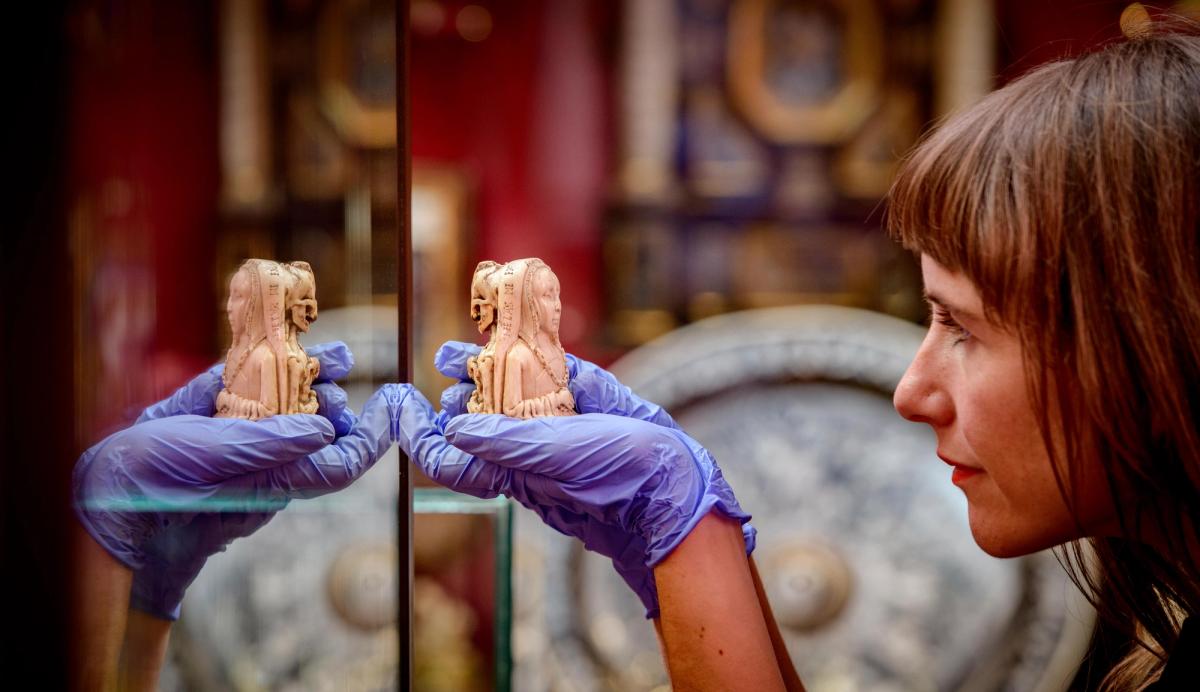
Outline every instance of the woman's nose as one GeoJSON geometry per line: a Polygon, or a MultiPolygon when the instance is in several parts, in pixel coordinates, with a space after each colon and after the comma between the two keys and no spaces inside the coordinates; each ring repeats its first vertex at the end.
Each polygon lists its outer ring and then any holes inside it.
{"type": "Polygon", "coordinates": [[[928,347],[928,343],[924,342],[895,389],[893,400],[894,407],[901,416],[909,421],[926,423],[935,427],[945,425],[953,420],[954,410],[952,399],[948,391],[944,369],[928,347]]]}

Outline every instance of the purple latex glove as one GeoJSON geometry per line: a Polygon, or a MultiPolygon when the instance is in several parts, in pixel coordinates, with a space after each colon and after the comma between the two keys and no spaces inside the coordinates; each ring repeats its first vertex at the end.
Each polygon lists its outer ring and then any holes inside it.
{"type": "MultiPolygon", "coordinates": [[[[742,522],[748,553],[754,549],[755,532],[712,456],[677,426],[665,410],[636,396],[607,372],[591,363],[568,356],[570,387],[582,416],[520,420],[499,415],[461,415],[473,386],[462,382],[442,394],[443,411],[435,417],[431,406],[423,398],[411,397],[402,410],[397,441],[426,474],[447,487],[480,497],[509,496],[530,509],[556,530],[581,539],[586,548],[610,557],[616,569],[642,601],[648,618],[659,615],[653,568],[673,550],[705,515],[714,509],[742,522]]],[[[466,374],[466,359],[480,350],[477,346],[452,341],[440,349],[434,362],[443,374],[462,379],[466,374]]]]}
{"type": "Polygon", "coordinates": [[[193,379],[168,398],[147,408],[132,427],[117,432],[83,453],[73,475],[76,514],[92,537],[119,561],[134,570],[130,606],[163,618],[176,620],[185,589],[193,581],[209,556],[224,549],[231,540],[255,532],[294,498],[319,496],[345,487],[371,467],[392,443],[391,421],[401,405],[405,388],[388,384],[369,399],[360,418],[347,410],[345,392],[327,380],[345,377],[354,363],[347,346],[337,342],[313,347],[307,352],[320,361],[320,379],[315,385],[320,415],[284,415],[256,421],[211,417],[217,393],[222,388],[220,364],[193,379]]]}

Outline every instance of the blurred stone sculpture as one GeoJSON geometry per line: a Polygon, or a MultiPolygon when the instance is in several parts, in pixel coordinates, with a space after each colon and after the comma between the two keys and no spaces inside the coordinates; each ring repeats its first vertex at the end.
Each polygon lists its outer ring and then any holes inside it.
{"type": "Polygon", "coordinates": [[[319,371],[319,361],[308,356],[298,341],[299,332],[306,332],[317,316],[314,274],[309,264],[301,261],[286,263],[250,258],[236,272],[230,282],[227,310],[232,333],[232,342],[226,360],[223,378],[225,386],[217,398],[215,416],[256,420],[278,414],[315,413],[319,407],[311,386],[319,371]]]}
{"type": "Polygon", "coordinates": [[[490,340],[478,357],[468,360],[468,370],[477,387],[468,403],[468,411],[474,413],[501,413],[518,418],[575,415],[575,402],[567,386],[568,372],[564,353],[558,334],[561,311],[559,280],[541,259],[529,258],[502,264],[486,260],[478,265],[472,279],[471,315],[481,333],[489,334],[490,340]]]}

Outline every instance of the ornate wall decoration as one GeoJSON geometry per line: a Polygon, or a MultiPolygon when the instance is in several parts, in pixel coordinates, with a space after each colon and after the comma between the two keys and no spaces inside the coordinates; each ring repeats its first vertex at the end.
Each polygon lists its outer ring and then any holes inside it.
{"type": "Polygon", "coordinates": [[[395,58],[396,52],[393,15],[395,11],[394,3],[371,0],[339,0],[329,3],[317,25],[317,76],[320,87],[322,108],[342,138],[364,148],[395,148],[397,140],[395,101],[395,58]]]}
{"type": "Polygon", "coordinates": [[[842,193],[848,197],[860,199],[879,199],[886,195],[901,157],[918,138],[921,127],[921,103],[914,90],[894,87],[887,95],[878,113],[868,120],[856,136],[839,151],[833,162],[833,177],[842,193]]]}
{"type": "Polygon", "coordinates": [[[885,40],[882,17],[874,0],[823,0],[785,3],[777,0],[736,0],[729,11],[727,80],[732,100],[744,118],[767,140],[781,144],[828,144],[844,142],[854,135],[882,100],[880,93],[884,78],[885,40]]]}
{"type": "Polygon", "coordinates": [[[691,319],[733,310],[789,303],[833,303],[873,309],[916,321],[922,316],[918,275],[910,259],[894,247],[881,230],[881,204],[901,156],[913,146],[924,127],[947,109],[968,103],[987,90],[991,77],[992,18],[986,0],[941,3],[934,0],[631,0],[625,4],[626,23],[621,64],[621,110],[618,191],[604,240],[612,339],[620,345],[637,345],[691,319]]]}

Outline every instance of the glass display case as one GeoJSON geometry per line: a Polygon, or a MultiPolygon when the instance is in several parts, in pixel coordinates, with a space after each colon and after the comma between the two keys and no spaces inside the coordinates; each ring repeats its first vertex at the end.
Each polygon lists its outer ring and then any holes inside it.
{"type": "MultiPolygon", "coordinates": [[[[356,412],[384,382],[411,381],[435,405],[448,380],[432,367],[440,343],[479,339],[469,316],[471,272],[478,261],[540,256],[562,280],[561,340],[568,352],[614,370],[639,393],[667,407],[719,460],[760,529],[758,563],[794,651],[842,652],[807,662],[811,689],[1030,689],[1074,663],[1080,629],[1067,622],[1062,582],[1044,555],[1003,566],[976,551],[961,523],[961,503],[907,463],[931,455],[930,440],[895,417],[888,401],[921,312],[916,265],[882,233],[877,212],[900,153],[918,138],[925,122],[991,88],[993,16],[986,3],[655,0],[447,1],[437,0],[235,0],[121,5],[81,1],[71,24],[76,50],[69,215],[73,435],[84,449],[222,357],[230,339],[224,302],[230,275],[246,257],[308,261],[315,272],[320,313],[303,344],[345,341],[357,363],[341,384],[356,412]],[[860,599],[809,619],[815,583],[860,599]],[[1002,640],[1007,658],[973,668],[966,649],[1002,640]],[[897,613],[890,626],[863,615],[863,602],[897,613]],[[958,640],[944,640],[948,618],[972,630],[958,640]],[[987,609],[963,605],[984,591],[994,597],[987,609]],[[825,322],[822,314],[858,315],[848,322],[825,322]]],[[[435,487],[393,449],[351,487],[324,497],[293,502],[260,530],[211,558],[187,593],[159,688],[166,690],[664,690],[669,684],[650,621],[611,565],[504,498],[482,500],[435,487]]]]}

